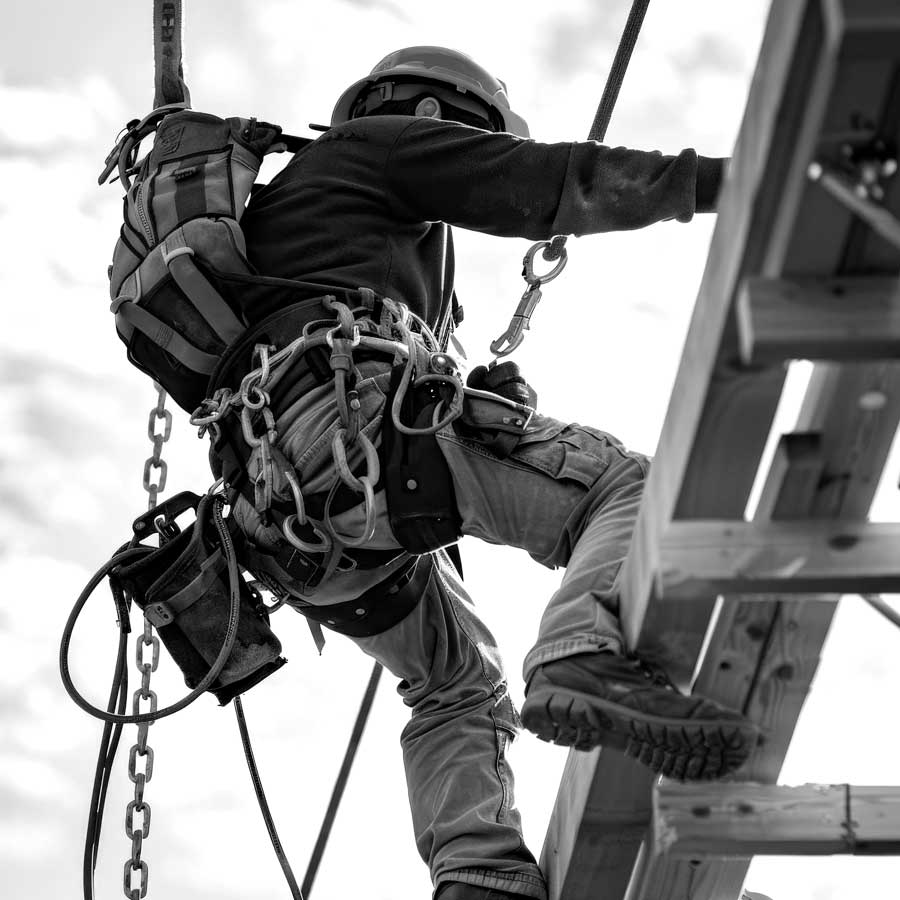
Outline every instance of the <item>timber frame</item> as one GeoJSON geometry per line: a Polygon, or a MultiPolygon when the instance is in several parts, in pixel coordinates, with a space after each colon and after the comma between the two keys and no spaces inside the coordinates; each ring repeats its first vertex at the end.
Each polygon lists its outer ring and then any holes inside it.
{"type": "Polygon", "coordinates": [[[900,419],[900,178],[894,178],[900,133],[900,4],[895,0],[773,0],[689,333],[622,580],[623,625],[630,648],[664,666],[678,684],[742,711],[762,726],[766,737],[734,779],[713,785],[655,784],[651,772],[614,751],[570,752],[540,860],[554,900],[738,900],[750,860],[757,852],[900,852],[900,789],[775,787],[840,595],[900,590],[899,525],[866,522],[900,419]],[[815,363],[794,431],[780,436],[768,470],[759,470],[790,362],[809,358],[815,363]],[[747,522],[747,505],[759,473],[763,476],[761,497],[747,522]],[[868,838],[846,827],[865,813],[868,838]],[[787,806],[796,814],[767,828],[787,806]]]}

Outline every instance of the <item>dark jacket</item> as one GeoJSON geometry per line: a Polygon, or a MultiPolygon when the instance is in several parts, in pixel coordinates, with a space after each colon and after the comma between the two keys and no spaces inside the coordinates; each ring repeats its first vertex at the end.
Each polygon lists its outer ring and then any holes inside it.
{"type": "MultiPolygon", "coordinates": [[[[303,150],[266,186],[255,191],[242,221],[250,261],[262,274],[351,288],[364,286],[405,303],[437,330],[448,312],[455,268],[449,224],[498,236],[543,240],[558,234],[578,235],[639,228],[668,218],[688,222],[695,212],[712,211],[722,178],[723,160],[702,158],[691,149],[674,156],[610,147],[591,142],[546,144],[439,120],[401,116],[377,116],[353,120],[331,129],[303,150]]],[[[256,322],[274,310],[261,307],[254,312],[256,322]]]]}

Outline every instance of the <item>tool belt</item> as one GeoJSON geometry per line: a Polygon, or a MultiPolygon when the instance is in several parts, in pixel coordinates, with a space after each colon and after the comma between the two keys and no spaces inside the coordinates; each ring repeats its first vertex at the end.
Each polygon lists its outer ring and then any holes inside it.
{"type": "MultiPolygon", "coordinates": [[[[382,440],[378,452],[380,476],[373,490],[385,488],[392,532],[402,548],[413,554],[427,553],[458,541],[460,521],[449,471],[433,434],[401,434],[394,426],[390,410],[402,381],[405,364],[394,365],[381,428],[382,440]]],[[[253,366],[254,347],[265,343],[277,351],[291,342],[311,324],[333,315],[323,305],[323,298],[310,298],[269,316],[240,340],[223,360],[209,383],[211,394],[225,386],[236,386],[253,366]]],[[[237,416],[222,417],[211,456],[215,473],[253,502],[248,466],[250,452],[237,416]]],[[[289,378],[282,378],[268,395],[272,410],[284,410],[310,390],[335,379],[327,347],[319,346],[306,351],[294,363],[289,378]]],[[[420,429],[430,423],[441,398],[438,390],[428,385],[405,392],[401,410],[401,419],[420,429]]],[[[328,492],[304,496],[305,509],[311,519],[321,519],[327,503],[331,516],[359,505],[360,496],[341,482],[330,497],[328,492]]],[[[323,562],[303,553],[283,550],[278,553],[280,566],[308,587],[314,587],[323,571],[323,562]]],[[[377,568],[394,558],[397,553],[349,547],[345,554],[360,568],[377,568]]],[[[379,357],[388,368],[393,364],[383,354],[360,347],[352,350],[353,365],[379,357]]],[[[292,503],[273,497],[270,512],[276,522],[292,512],[292,503]]],[[[375,306],[372,317],[381,315],[375,306]]]]}

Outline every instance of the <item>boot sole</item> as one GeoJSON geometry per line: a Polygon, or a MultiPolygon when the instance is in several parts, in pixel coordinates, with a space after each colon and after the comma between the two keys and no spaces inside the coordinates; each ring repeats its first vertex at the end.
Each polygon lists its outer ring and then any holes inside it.
{"type": "Polygon", "coordinates": [[[581,750],[590,750],[600,745],[616,749],[636,759],[658,774],[681,780],[711,780],[732,772],[745,762],[758,736],[757,728],[745,723],[713,719],[686,720],[655,716],[576,691],[558,690],[549,687],[533,689],[526,700],[521,715],[524,726],[541,740],[581,750]]]}

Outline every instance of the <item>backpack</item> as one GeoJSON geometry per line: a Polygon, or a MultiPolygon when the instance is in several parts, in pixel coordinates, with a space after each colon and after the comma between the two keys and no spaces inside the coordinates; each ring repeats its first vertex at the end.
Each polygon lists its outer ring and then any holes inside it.
{"type": "Polygon", "coordinates": [[[217,275],[252,276],[239,223],[264,156],[273,150],[297,150],[311,141],[282,134],[280,127],[251,118],[221,118],[173,104],[156,109],[143,119],[130,122],[108,157],[98,183],[106,183],[116,166],[125,190],[123,222],[109,271],[111,304],[118,335],[125,344],[129,361],[160,384],[185,411],[194,412],[206,395],[209,377],[224,352],[248,327],[239,304],[217,285],[217,275]],[[136,158],[142,141],[155,132],[153,147],[143,161],[136,158]]]}

